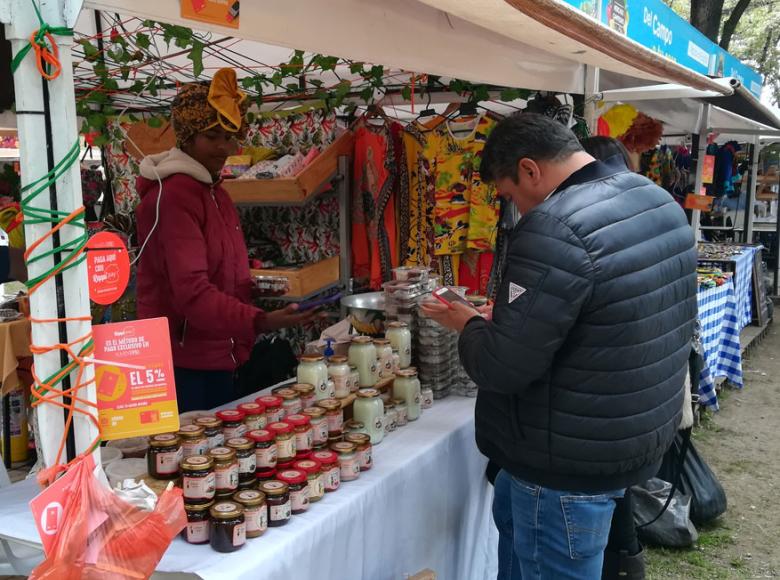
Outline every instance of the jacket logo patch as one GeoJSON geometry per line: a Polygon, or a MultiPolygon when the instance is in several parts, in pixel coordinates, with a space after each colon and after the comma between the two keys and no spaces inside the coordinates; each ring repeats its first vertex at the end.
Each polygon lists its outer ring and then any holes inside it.
{"type": "Polygon", "coordinates": [[[512,303],[526,292],[526,288],[520,286],[514,283],[510,283],[509,288],[509,294],[508,303],[512,303]]]}

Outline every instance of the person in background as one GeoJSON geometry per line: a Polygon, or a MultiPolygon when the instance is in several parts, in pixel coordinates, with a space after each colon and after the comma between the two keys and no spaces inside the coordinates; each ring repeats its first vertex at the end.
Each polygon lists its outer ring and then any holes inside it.
{"type": "Polygon", "coordinates": [[[310,322],[316,314],[298,312],[296,304],[274,312],[265,312],[252,304],[253,287],[246,246],[237,211],[227,193],[220,184],[220,173],[227,157],[235,152],[246,131],[247,96],[238,89],[235,71],[224,68],[215,74],[210,84],[189,84],[181,88],[172,106],[172,124],[178,147],[146,158],[141,162],[137,188],[142,200],[136,210],[138,234],[142,249],[137,275],[137,308],[139,318],[168,317],[171,338],[179,412],[211,409],[235,399],[234,375],[239,366],[247,361],[256,338],[259,334],[310,322]]]}
{"type": "MultiPolygon", "coordinates": [[[[645,570],[643,550],[637,535],[633,513],[633,506],[631,489],[627,488],[624,497],[615,499],[615,508],[612,518],[608,541],[604,554],[604,561],[602,573],[602,580],[641,580],[645,578],[645,570]]],[[[580,141],[584,150],[596,159],[605,162],[611,159],[622,159],[627,169],[633,170],[631,159],[624,145],[618,140],[610,137],[600,136],[593,136],[580,141]]]]}
{"type": "Polygon", "coordinates": [[[476,438],[480,450],[501,468],[496,479],[493,514],[499,533],[499,579],[599,579],[616,499],[623,496],[626,488],[655,476],[680,423],[689,353],[697,310],[696,250],[694,236],[683,212],[667,192],[644,177],[627,171],[622,159],[596,160],[583,150],[575,135],[561,123],[540,115],[526,113],[509,116],[494,128],[484,150],[480,168],[482,180],[495,183],[500,196],[515,203],[522,217],[510,236],[507,259],[491,320],[465,304],[424,303],[424,314],[459,333],[460,362],[479,388],[475,410],[476,438]]]}
{"type": "Polygon", "coordinates": [[[10,246],[9,235],[0,227],[0,283],[4,283],[12,281],[27,282],[27,271],[24,258],[24,251],[10,246]]]}

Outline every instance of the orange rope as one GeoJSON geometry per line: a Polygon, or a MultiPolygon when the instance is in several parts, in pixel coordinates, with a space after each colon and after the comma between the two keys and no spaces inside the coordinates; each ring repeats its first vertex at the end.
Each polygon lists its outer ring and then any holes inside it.
{"type": "Polygon", "coordinates": [[[43,35],[51,47],[51,50],[45,45],[37,41],[39,30],[35,30],[30,37],[30,43],[35,53],[37,69],[43,78],[47,80],[54,80],[61,74],[62,68],[59,58],[59,51],[58,46],[51,33],[47,32],[43,35]],[[51,69],[47,72],[47,64],[51,69]]]}

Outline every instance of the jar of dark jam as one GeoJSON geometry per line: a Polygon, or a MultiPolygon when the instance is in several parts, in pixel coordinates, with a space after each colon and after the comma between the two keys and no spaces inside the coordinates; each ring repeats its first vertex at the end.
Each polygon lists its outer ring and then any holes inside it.
{"type": "Polygon", "coordinates": [[[292,517],[291,502],[288,484],[276,480],[259,483],[259,491],[265,493],[268,507],[268,527],[277,527],[286,524],[292,517]]]}
{"type": "Polygon", "coordinates": [[[176,479],[179,475],[179,467],[182,457],[182,450],[180,445],[180,441],[177,435],[171,433],[155,435],[149,438],[149,449],[147,453],[147,467],[149,475],[153,478],[163,480],[176,479]]]}
{"type": "Polygon", "coordinates": [[[239,483],[254,482],[255,478],[256,464],[255,443],[246,437],[229,438],[226,442],[226,447],[235,450],[239,466],[239,483]]]}
{"type": "Polygon", "coordinates": [[[276,468],[277,462],[277,450],[274,433],[266,429],[252,430],[246,436],[255,443],[256,472],[267,472],[276,468]]]}
{"type": "Polygon", "coordinates": [[[215,496],[216,484],[214,469],[214,462],[212,458],[204,455],[198,455],[185,458],[181,463],[182,481],[182,487],[185,504],[198,504],[211,503],[215,496]]]}
{"type": "Polygon", "coordinates": [[[243,437],[248,429],[244,423],[245,413],[236,409],[217,411],[216,416],[223,421],[223,432],[226,440],[236,437],[243,437]]]}
{"type": "Polygon", "coordinates": [[[264,493],[257,490],[246,490],[237,492],[232,499],[243,506],[246,526],[246,534],[247,538],[255,538],[261,536],[267,530],[268,524],[268,511],[266,503],[266,497],[264,493]]]}
{"type": "Polygon", "coordinates": [[[205,544],[209,542],[209,510],[213,505],[213,501],[202,504],[191,504],[185,503],[184,507],[187,517],[187,524],[181,533],[181,537],[187,542],[193,544],[205,544]]]}
{"type": "Polygon", "coordinates": [[[282,482],[287,484],[289,488],[291,502],[292,512],[295,515],[303,513],[308,510],[310,504],[309,499],[308,479],[307,475],[304,471],[296,469],[288,469],[277,474],[277,479],[282,482]]]}
{"type": "Polygon", "coordinates": [[[206,416],[195,419],[194,424],[204,428],[204,434],[208,441],[208,448],[211,449],[225,445],[224,444],[224,435],[222,431],[223,422],[215,416],[206,416]]]}
{"type": "Polygon", "coordinates": [[[246,542],[246,524],[242,506],[236,502],[227,501],[217,503],[210,508],[211,519],[209,537],[211,548],[218,552],[227,553],[238,551],[246,542]]]}
{"type": "Polygon", "coordinates": [[[208,456],[214,460],[215,484],[215,493],[216,497],[221,498],[229,497],[237,491],[239,480],[239,469],[235,451],[226,447],[218,447],[209,451],[208,456]]]}

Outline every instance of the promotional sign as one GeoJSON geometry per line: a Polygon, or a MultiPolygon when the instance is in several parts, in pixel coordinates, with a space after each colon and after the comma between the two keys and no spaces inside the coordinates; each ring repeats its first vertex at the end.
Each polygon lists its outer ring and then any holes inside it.
{"type": "Polygon", "coordinates": [[[181,17],[187,19],[233,28],[239,28],[239,14],[240,4],[239,0],[181,0],[181,17]]]}
{"type": "Polygon", "coordinates": [[[90,238],[86,245],[86,259],[88,275],[88,284],[90,299],[97,304],[104,305],[113,304],[122,296],[128,285],[130,277],[130,263],[127,249],[123,241],[118,235],[108,232],[99,232],[90,238]]]}
{"type": "Polygon", "coordinates": [[[167,319],[158,318],[93,326],[95,349],[93,360],[96,366],[96,382],[99,418],[103,440],[109,440],[171,432],[179,430],[179,421],[170,340],[167,319]]]}
{"type": "Polygon", "coordinates": [[[716,159],[714,155],[705,155],[703,160],[702,175],[702,182],[705,184],[712,184],[714,180],[714,176],[715,164],[716,159]]]}

